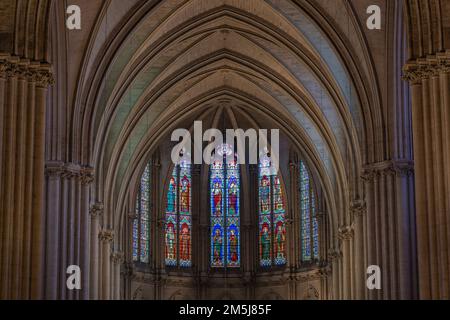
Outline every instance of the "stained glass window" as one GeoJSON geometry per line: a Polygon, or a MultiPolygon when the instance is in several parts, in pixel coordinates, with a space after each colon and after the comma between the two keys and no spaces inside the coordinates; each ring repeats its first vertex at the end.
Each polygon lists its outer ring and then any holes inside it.
{"type": "Polygon", "coordinates": [[[258,179],[259,183],[259,250],[260,266],[267,267],[274,265],[279,266],[286,264],[286,257],[285,246],[286,240],[285,217],[285,208],[283,192],[279,176],[277,172],[272,169],[270,159],[265,156],[261,156],[259,166],[259,175],[258,179]]]}
{"type": "Polygon", "coordinates": [[[166,266],[174,267],[178,266],[183,267],[188,267],[192,266],[191,251],[192,225],[191,194],[192,181],[191,174],[191,164],[187,157],[181,159],[180,164],[175,166],[169,179],[167,188],[165,226],[165,260],[166,266]]]}
{"type": "Polygon", "coordinates": [[[232,156],[234,152],[229,145],[224,145],[219,148],[216,158],[210,166],[210,198],[211,206],[210,219],[211,225],[211,253],[210,260],[211,266],[216,268],[225,267],[240,267],[240,172],[236,157],[232,156]]]}
{"type": "Polygon", "coordinates": [[[136,202],[136,218],[133,222],[133,260],[138,262],[148,263],[150,254],[150,221],[151,199],[151,189],[150,185],[151,175],[151,165],[148,163],[141,177],[136,202]]]}
{"type": "Polygon", "coordinates": [[[300,160],[299,170],[300,194],[301,238],[301,257],[302,261],[306,262],[319,259],[319,254],[318,223],[316,213],[316,202],[315,193],[309,172],[304,162],[300,160]]]}

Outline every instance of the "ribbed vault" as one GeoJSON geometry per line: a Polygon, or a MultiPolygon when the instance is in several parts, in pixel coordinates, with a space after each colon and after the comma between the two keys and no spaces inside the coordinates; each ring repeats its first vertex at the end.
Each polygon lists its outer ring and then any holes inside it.
{"type": "MultiPolygon", "coordinates": [[[[349,56],[365,60],[364,42],[355,43],[359,46],[345,48],[327,33],[337,28],[326,23],[319,27],[316,20],[325,21],[309,3],[285,1],[222,1],[167,1],[136,6],[133,16],[129,18],[127,38],[118,33],[99,41],[105,35],[108,12],[118,8],[103,8],[104,19],[98,23],[98,34],[94,34],[91,41],[105,43],[105,53],[100,60],[94,53],[85,60],[86,69],[95,62],[101,72],[83,74],[74,122],[74,132],[80,132],[81,141],[89,141],[90,149],[80,149],[79,154],[83,162],[95,163],[98,177],[97,192],[100,201],[105,201],[106,212],[115,213],[107,217],[105,223],[114,227],[120,221],[130,184],[162,137],[175,128],[183,118],[196,113],[200,114],[224,98],[244,107],[250,113],[257,112],[273,119],[273,123],[285,131],[304,153],[321,180],[336,229],[348,219],[345,214],[351,196],[348,191],[360,192],[359,174],[363,163],[372,158],[383,139],[376,137],[373,129],[382,123],[376,103],[378,94],[364,84],[371,76],[370,63],[365,63],[364,70],[359,70],[355,60],[345,60],[349,56]]],[[[347,6],[348,16],[352,16],[351,8],[347,6]]],[[[114,1],[111,6],[120,5],[114,1]]]]}

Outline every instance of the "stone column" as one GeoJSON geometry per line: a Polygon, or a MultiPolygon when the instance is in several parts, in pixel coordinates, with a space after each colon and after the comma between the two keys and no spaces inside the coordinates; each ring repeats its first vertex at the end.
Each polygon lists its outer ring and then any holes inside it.
{"type": "Polygon", "coordinates": [[[332,283],[331,298],[334,300],[341,299],[342,297],[340,287],[341,289],[341,282],[340,284],[341,275],[340,268],[340,263],[342,255],[340,251],[333,248],[328,249],[328,257],[327,259],[331,265],[332,279],[332,283]]]}
{"type": "Polygon", "coordinates": [[[101,282],[101,286],[100,299],[104,300],[111,299],[111,283],[112,279],[111,274],[111,260],[110,258],[111,254],[111,244],[114,238],[114,231],[109,229],[104,229],[100,231],[98,236],[100,241],[101,259],[101,272],[100,276],[101,282]]]}
{"type": "Polygon", "coordinates": [[[353,298],[360,300],[365,298],[365,284],[366,274],[364,257],[365,253],[364,224],[364,215],[366,210],[366,206],[364,201],[358,199],[353,201],[352,201],[350,210],[352,214],[352,219],[354,222],[354,290],[354,294],[353,298]]]}
{"type": "Polygon", "coordinates": [[[381,268],[382,284],[382,290],[367,290],[367,299],[387,299],[414,298],[415,291],[413,285],[415,280],[414,237],[415,232],[412,220],[414,213],[413,195],[411,181],[407,179],[412,175],[413,169],[410,161],[384,161],[366,166],[363,178],[365,182],[365,197],[367,205],[367,217],[365,227],[367,255],[367,266],[376,265],[381,268]]]}
{"type": "Polygon", "coordinates": [[[112,299],[117,300],[121,299],[120,295],[121,283],[121,267],[124,261],[124,254],[121,252],[113,252],[111,256],[113,275],[112,283],[114,289],[112,295],[112,299]]]}
{"type": "Polygon", "coordinates": [[[343,276],[342,280],[343,286],[343,297],[341,298],[348,300],[353,298],[352,291],[352,283],[353,281],[352,276],[353,270],[352,258],[354,254],[352,248],[353,236],[354,232],[353,230],[353,226],[344,226],[339,229],[339,234],[338,236],[341,243],[342,251],[342,266],[343,276]]]}
{"type": "Polygon", "coordinates": [[[44,201],[43,197],[44,181],[44,144],[45,112],[47,88],[53,81],[49,66],[38,62],[33,62],[13,56],[1,54],[0,59],[0,205],[2,213],[0,220],[0,228],[2,239],[0,239],[0,298],[28,299],[32,298],[37,299],[43,297],[44,261],[44,224],[43,209],[44,201]]]}
{"type": "Polygon", "coordinates": [[[450,105],[449,98],[450,50],[447,51],[408,62],[404,68],[404,78],[410,82],[412,94],[412,112],[415,173],[417,240],[419,290],[421,299],[450,299],[450,251],[450,195],[450,129],[450,105]]]}
{"type": "Polygon", "coordinates": [[[99,234],[100,230],[99,225],[99,221],[103,213],[103,204],[98,202],[92,205],[90,209],[91,228],[90,229],[90,263],[89,270],[90,276],[89,280],[90,290],[90,300],[96,300],[100,298],[100,294],[99,289],[100,285],[99,274],[99,254],[100,250],[99,245],[99,234]]]}

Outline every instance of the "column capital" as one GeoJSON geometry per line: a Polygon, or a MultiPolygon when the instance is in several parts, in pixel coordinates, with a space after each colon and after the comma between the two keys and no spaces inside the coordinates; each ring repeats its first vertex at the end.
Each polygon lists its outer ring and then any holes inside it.
{"type": "Polygon", "coordinates": [[[398,176],[409,176],[413,174],[414,170],[414,162],[411,160],[401,160],[396,159],[367,164],[364,167],[363,172],[361,176],[362,180],[368,182],[373,180],[378,177],[391,175],[398,176]]]}
{"type": "Polygon", "coordinates": [[[114,230],[108,229],[104,229],[99,232],[99,240],[105,243],[109,243],[113,241],[114,237],[114,230]]]}
{"type": "Polygon", "coordinates": [[[340,250],[336,250],[332,248],[328,250],[328,259],[331,263],[332,262],[336,260],[340,260],[338,259],[342,258],[342,252],[340,250]]]}
{"type": "Polygon", "coordinates": [[[32,82],[35,82],[37,87],[42,88],[46,88],[50,85],[54,85],[55,81],[53,74],[51,71],[50,65],[41,65],[35,69],[31,69],[31,71],[30,78],[32,82]]]}
{"type": "Polygon", "coordinates": [[[367,209],[365,200],[360,199],[355,199],[351,201],[350,206],[350,211],[353,218],[361,216],[365,214],[367,209]]]}
{"type": "Polygon", "coordinates": [[[347,226],[343,226],[339,228],[338,233],[338,238],[343,241],[350,240],[353,238],[354,232],[352,224],[347,226]]]}
{"type": "Polygon", "coordinates": [[[104,207],[103,208],[103,204],[99,202],[92,204],[90,209],[89,212],[92,219],[94,219],[98,217],[102,216],[104,207]]]}
{"type": "Polygon", "coordinates": [[[87,166],[83,166],[80,171],[80,175],[81,183],[84,185],[88,185],[93,183],[94,181],[94,168],[87,166]]]}
{"type": "Polygon", "coordinates": [[[111,254],[111,260],[114,264],[119,265],[123,263],[124,261],[124,253],[122,252],[116,251],[111,254]]]}
{"type": "Polygon", "coordinates": [[[434,76],[437,76],[441,73],[450,73],[450,50],[446,50],[445,52],[439,52],[439,53],[407,62],[403,68],[403,79],[410,82],[412,84],[420,84],[422,80],[427,79],[434,76]]]}
{"type": "Polygon", "coordinates": [[[30,82],[35,82],[38,87],[46,88],[47,87],[54,84],[54,77],[51,68],[51,64],[44,63],[37,61],[30,61],[29,59],[25,59],[18,56],[12,56],[9,54],[0,54],[0,78],[7,79],[7,78],[18,77],[32,81],[30,82]]]}

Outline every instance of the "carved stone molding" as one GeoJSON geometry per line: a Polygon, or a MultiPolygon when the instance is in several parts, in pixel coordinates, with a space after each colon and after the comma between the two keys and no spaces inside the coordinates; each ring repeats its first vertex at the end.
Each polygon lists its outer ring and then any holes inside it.
{"type": "Polygon", "coordinates": [[[119,265],[123,263],[124,261],[124,256],[123,252],[116,252],[118,251],[111,253],[111,260],[114,264],[119,265]]]}
{"type": "Polygon", "coordinates": [[[360,199],[356,199],[356,200],[351,201],[350,206],[350,211],[353,218],[359,217],[365,214],[367,209],[365,201],[360,199]]]}
{"type": "Polygon", "coordinates": [[[51,161],[46,163],[45,172],[47,177],[54,178],[58,177],[63,178],[70,179],[75,178],[79,178],[81,183],[85,185],[91,184],[94,180],[94,168],[87,166],[82,166],[77,164],[71,163],[66,163],[58,161],[51,161]]]}
{"type": "Polygon", "coordinates": [[[64,163],[62,162],[47,162],[46,164],[45,171],[45,175],[50,178],[60,178],[62,175],[64,171],[64,163]]]}
{"type": "Polygon", "coordinates": [[[338,237],[339,239],[344,241],[351,240],[353,237],[354,233],[353,226],[342,226],[344,227],[340,227],[338,231],[338,237]]]}
{"type": "Polygon", "coordinates": [[[92,205],[89,212],[91,217],[92,218],[94,219],[101,216],[103,213],[103,208],[104,208],[102,203],[96,203],[92,205]]]}
{"type": "Polygon", "coordinates": [[[386,161],[368,164],[364,167],[363,173],[361,177],[364,181],[368,182],[372,181],[376,178],[383,176],[388,176],[390,175],[402,177],[405,176],[411,176],[414,172],[414,165],[413,161],[405,160],[393,160],[389,161],[386,161]]]}
{"type": "Polygon", "coordinates": [[[88,185],[93,183],[94,181],[94,169],[91,167],[82,167],[80,171],[80,179],[82,184],[84,185],[88,185]]]}
{"type": "Polygon", "coordinates": [[[113,241],[114,237],[114,231],[109,229],[104,229],[99,232],[99,239],[101,242],[105,242],[109,243],[113,241]]]}
{"type": "Polygon", "coordinates": [[[422,80],[427,79],[434,76],[437,76],[441,73],[450,73],[450,50],[445,51],[447,52],[438,53],[435,55],[431,55],[425,58],[422,58],[408,62],[403,68],[403,79],[410,82],[412,84],[420,84],[422,80]]]}
{"type": "Polygon", "coordinates": [[[332,262],[336,260],[340,260],[338,259],[342,258],[342,252],[341,252],[338,250],[330,249],[328,252],[328,259],[331,263],[332,262]]]}
{"type": "Polygon", "coordinates": [[[29,80],[31,82],[35,82],[38,87],[45,88],[49,86],[54,84],[54,77],[49,64],[34,61],[32,62],[27,59],[22,59],[16,56],[11,56],[7,54],[0,54],[0,78],[6,79],[16,77],[29,80]]]}

